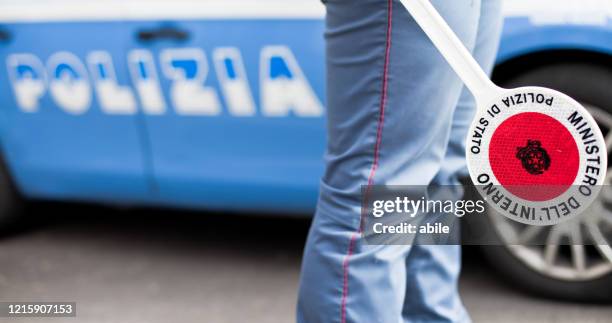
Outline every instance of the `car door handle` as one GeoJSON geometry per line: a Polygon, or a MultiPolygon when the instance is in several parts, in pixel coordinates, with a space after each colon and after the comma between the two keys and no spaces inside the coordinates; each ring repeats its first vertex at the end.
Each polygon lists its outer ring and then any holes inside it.
{"type": "Polygon", "coordinates": [[[138,31],[137,36],[140,41],[147,42],[155,41],[160,40],[172,40],[183,41],[189,38],[189,32],[173,27],[161,27],[159,28],[149,29],[145,29],[138,31]]]}
{"type": "Polygon", "coordinates": [[[0,29],[0,42],[6,42],[10,41],[12,37],[10,32],[4,29],[0,29]]]}

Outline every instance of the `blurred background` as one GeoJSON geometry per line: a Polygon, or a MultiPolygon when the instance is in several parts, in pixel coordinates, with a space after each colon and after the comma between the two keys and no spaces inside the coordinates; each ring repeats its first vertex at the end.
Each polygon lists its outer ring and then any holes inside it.
{"type": "MultiPolygon", "coordinates": [[[[52,322],[166,322],[177,319],[186,322],[293,322],[301,253],[315,204],[325,142],[323,7],[317,0],[1,0],[0,5],[0,279],[0,301],[77,301],[77,319],[54,318],[52,322]]],[[[595,225],[576,222],[546,230],[483,219],[513,235],[498,238],[523,242],[515,246],[464,247],[465,262],[460,289],[467,307],[476,322],[609,322],[612,315],[612,211],[612,197],[603,196],[595,225]],[[580,236],[585,245],[563,243],[570,237],[580,236]],[[535,238],[547,240],[543,247],[528,243],[535,238]],[[603,239],[609,244],[592,244],[603,239]]],[[[501,86],[541,85],[559,90],[584,103],[597,120],[612,149],[612,3],[608,0],[505,0],[505,28],[493,78],[501,86]]],[[[8,322],[28,322],[32,319],[0,318],[8,322]]]]}

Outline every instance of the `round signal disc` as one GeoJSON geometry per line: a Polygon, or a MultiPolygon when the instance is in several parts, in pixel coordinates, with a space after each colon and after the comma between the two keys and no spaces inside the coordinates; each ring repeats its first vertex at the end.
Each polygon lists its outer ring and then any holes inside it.
{"type": "Polygon", "coordinates": [[[595,121],[581,105],[564,94],[544,88],[528,87],[508,91],[477,113],[467,138],[467,155],[470,174],[479,192],[498,212],[511,219],[523,223],[535,225],[553,225],[569,219],[582,213],[596,197],[603,183],[607,167],[607,154],[603,137],[595,121]]]}

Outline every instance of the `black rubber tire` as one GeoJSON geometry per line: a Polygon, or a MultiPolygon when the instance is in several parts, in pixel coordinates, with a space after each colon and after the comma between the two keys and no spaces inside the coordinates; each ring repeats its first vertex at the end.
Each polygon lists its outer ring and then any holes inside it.
{"type": "MultiPolygon", "coordinates": [[[[482,251],[491,264],[513,286],[517,286],[532,294],[550,298],[573,301],[585,302],[612,303],[612,273],[590,281],[574,282],[565,281],[546,276],[533,270],[516,257],[504,246],[483,246],[482,251]]],[[[585,63],[563,63],[539,67],[514,77],[500,84],[502,87],[511,88],[531,85],[552,88],[567,94],[580,102],[593,105],[612,113],[612,92],[609,88],[612,84],[612,70],[604,66],[585,63]]]]}
{"type": "Polygon", "coordinates": [[[505,278],[505,282],[510,286],[518,288],[530,294],[546,298],[553,299],[576,302],[595,303],[603,303],[607,304],[612,303],[612,275],[608,275],[597,279],[588,281],[572,282],[559,280],[542,274],[535,271],[516,258],[505,246],[483,246],[481,248],[485,256],[493,267],[505,278]]]}
{"type": "Polygon", "coordinates": [[[0,158],[0,235],[4,235],[12,232],[17,228],[18,220],[23,213],[24,209],[24,201],[18,193],[7,169],[3,161],[0,158]]]}

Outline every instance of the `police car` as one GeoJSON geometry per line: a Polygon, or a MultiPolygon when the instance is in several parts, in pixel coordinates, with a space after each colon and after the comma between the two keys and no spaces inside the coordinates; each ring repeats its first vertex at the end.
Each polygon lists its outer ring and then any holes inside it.
{"type": "MultiPolygon", "coordinates": [[[[3,0],[0,6],[0,216],[4,224],[18,213],[21,198],[197,208],[312,213],[315,206],[325,141],[324,120],[324,81],[323,6],[315,0],[3,0]]],[[[561,90],[587,105],[606,134],[612,127],[612,3],[607,0],[506,0],[506,23],[494,78],[501,86],[540,85],[561,90]]],[[[603,203],[601,220],[594,224],[570,223],[555,230],[513,225],[499,220],[493,224],[507,234],[521,237],[525,244],[485,248],[485,253],[503,274],[533,291],[547,296],[594,301],[612,300],[612,249],[609,245],[581,246],[601,237],[611,241],[612,217],[609,204],[603,203]],[[546,246],[534,247],[527,242],[537,235],[547,235],[546,246]],[[575,243],[562,247],[565,238],[575,243]]],[[[612,133],[606,140],[612,146],[612,133]]]]}

